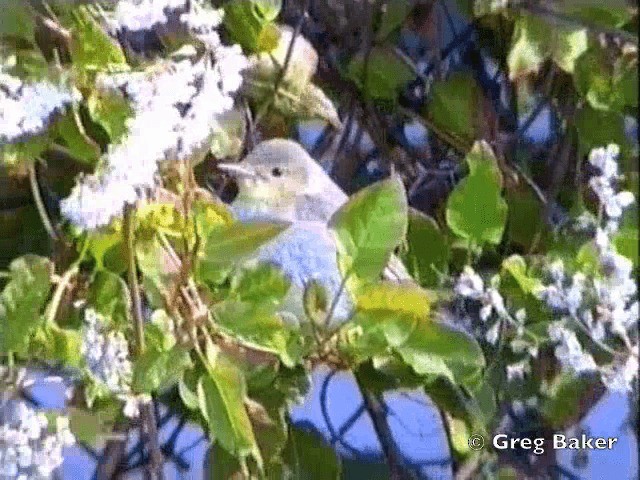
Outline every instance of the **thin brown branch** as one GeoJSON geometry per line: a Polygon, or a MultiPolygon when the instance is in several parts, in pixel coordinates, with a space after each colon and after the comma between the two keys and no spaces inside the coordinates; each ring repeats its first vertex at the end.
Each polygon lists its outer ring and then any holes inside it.
{"type": "MultiPolygon", "coordinates": [[[[127,249],[128,271],[128,280],[132,301],[132,312],[136,341],[136,348],[138,355],[145,352],[144,334],[144,320],[142,310],[142,301],[140,287],[137,276],[137,269],[135,257],[135,207],[128,204],[125,208],[125,233],[127,249]]],[[[163,457],[159,441],[155,415],[152,402],[146,402],[141,407],[141,412],[143,427],[146,431],[150,454],[150,460],[147,470],[147,477],[151,480],[160,480],[164,479],[163,470],[163,457]]]]}

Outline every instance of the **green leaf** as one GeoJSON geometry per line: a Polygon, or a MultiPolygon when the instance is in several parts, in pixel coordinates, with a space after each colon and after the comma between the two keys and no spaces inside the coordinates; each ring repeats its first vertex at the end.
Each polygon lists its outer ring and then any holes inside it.
{"type": "Polygon", "coordinates": [[[246,384],[242,373],[228,360],[219,354],[208,368],[208,374],[201,377],[198,383],[197,392],[201,411],[209,426],[210,438],[218,443],[226,450],[235,456],[241,458],[257,453],[257,446],[251,422],[244,404],[246,397],[246,384]]]}
{"type": "Polygon", "coordinates": [[[362,312],[378,310],[385,310],[391,312],[409,315],[423,319],[428,319],[430,312],[431,299],[429,292],[412,283],[381,282],[372,285],[368,285],[362,288],[357,297],[356,302],[356,306],[357,310],[362,312]]]}
{"type": "Polygon", "coordinates": [[[211,139],[210,144],[210,151],[212,155],[218,159],[231,158],[241,158],[247,127],[245,113],[237,109],[232,109],[220,115],[220,126],[216,130],[211,139]]]}
{"type": "Polygon", "coordinates": [[[89,113],[93,120],[102,126],[108,135],[112,143],[118,143],[124,136],[127,132],[126,120],[132,115],[132,108],[122,95],[109,91],[102,91],[97,89],[92,91],[86,102],[89,113]]]}
{"type": "Polygon", "coordinates": [[[600,48],[593,47],[579,59],[576,65],[574,80],[577,89],[586,99],[590,106],[597,110],[610,111],[610,110],[622,112],[625,107],[637,108],[637,86],[635,81],[638,77],[637,57],[629,56],[617,56],[613,61],[607,52],[600,48]]]}
{"type": "Polygon", "coordinates": [[[195,410],[199,408],[199,401],[197,393],[197,383],[192,380],[193,376],[193,371],[184,371],[182,376],[179,380],[178,385],[179,396],[185,406],[191,410],[195,410]]]}
{"type": "Polygon", "coordinates": [[[31,163],[42,153],[47,149],[52,141],[47,133],[43,133],[19,142],[4,144],[0,144],[0,165],[6,165],[10,167],[16,167],[31,163]]]}
{"type": "Polygon", "coordinates": [[[427,321],[420,321],[415,323],[415,327],[406,340],[395,348],[405,362],[409,365],[420,375],[441,375],[449,378],[459,383],[463,383],[473,377],[485,366],[484,357],[481,349],[475,340],[466,334],[441,324],[427,321]]]}
{"type": "Polygon", "coordinates": [[[90,285],[87,295],[88,304],[107,319],[115,325],[124,326],[131,324],[130,313],[131,300],[128,287],[122,278],[115,274],[102,269],[96,273],[90,285]]]}
{"type": "Polygon", "coordinates": [[[148,298],[151,304],[156,308],[162,308],[164,305],[164,298],[171,290],[180,271],[180,266],[174,257],[163,245],[160,240],[158,234],[147,231],[138,236],[135,248],[136,258],[140,270],[142,274],[143,285],[148,298]]]}
{"type": "Polygon", "coordinates": [[[227,300],[212,306],[212,313],[216,322],[229,333],[242,341],[246,346],[256,349],[271,352],[278,355],[286,366],[293,366],[295,359],[291,357],[292,353],[290,346],[296,332],[290,329],[279,316],[275,314],[269,306],[254,305],[244,302],[227,300]]]}
{"type": "Polygon", "coordinates": [[[520,251],[530,251],[538,235],[545,229],[544,216],[542,211],[543,207],[535,193],[527,185],[521,184],[514,188],[508,188],[505,193],[506,200],[509,207],[509,213],[506,230],[506,237],[510,245],[514,245],[520,251]]]}
{"type": "Polygon", "coordinates": [[[379,279],[394,250],[406,235],[408,207],[403,184],[399,177],[393,177],[362,189],[352,197],[330,219],[329,226],[335,235],[337,242],[339,264],[342,274],[349,277],[352,287],[357,287],[358,283],[366,283],[379,279]]]}
{"type": "Polygon", "coordinates": [[[98,232],[96,231],[89,234],[87,238],[88,245],[87,250],[95,260],[96,264],[96,270],[109,270],[115,273],[122,273],[127,270],[125,245],[121,232],[117,231],[110,231],[98,232]]]}
{"type": "Polygon", "coordinates": [[[442,276],[447,274],[450,254],[449,246],[446,238],[432,218],[414,209],[409,209],[407,240],[407,247],[402,253],[402,261],[408,268],[412,276],[422,287],[435,287],[439,285],[442,276]]]}
{"type": "Polygon", "coordinates": [[[484,140],[475,144],[465,159],[469,166],[469,175],[459,183],[449,197],[447,204],[446,216],[448,225],[454,233],[478,245],[488,243],[496,245],[500,243],[505,227],[507,215],[507,203],[501,195],[502,183],[502,177],[495,157],[489,145],[484,140]]]}
{"type": "Polygon", "coordinates": [[[71,11],[71,31],[72,35],[71,54],[73,65],[83,76],[91,76],[97,72],[123,71],[129,69],[124,53],[116,41],[112,39],[102,27],[88,6],[80,6],[71,11]]]}
{"type": "Polygon", "coordinates": [[[619,28],[623,26],[631,20],[633,16],[633,10],[626,0],[611,0],[604,3],[597,0],[582,0],[578,2],[569,1],[565,2],[559,2],[553,5],[560,14],[567,15],[578,21],[585,21],[591,24],[607,27],[619,28]]]}
{"type": "Polygon", "coordinates": [[[376,35],[378,39],[383,40],[387,38],[392,33],[401,27],[404,23],[406,18],[411,12],[413,8],[413,5],[405,0],[390,0],[384,4],[384,13],[383,13],[380,25],[377,30],[376,35]]]}
{"type": "Polygon", "coordinates": [[[582,409],[581,404],[578,400],[582,398],[596,387],[598,380],[594,378],[589,378],[584,376],[576,377],[568,374],[564,374],[557,377],[551,386],[550,390],[542,402],[541,411],[544,417],[553,428],[562,429],[575,424],[582,409]]]}
{"type": "Polygon", "coordinates": [[[530,275],[524,258],[518,255],[513,255],[502,261],[501,269],[504,273],[509,273],[516,281],[524,293],[531,294],[536,294],[537,291],[542,285],[541,281],[537,278],[530,275]]]}
{"type": "Polygon", "coordinates": [[[279,477],[294,480],[337,480],[341,478],[341,463],[335,452],[330,446],[326,445],[319,435],[304,431],[300,427],[290,426],[289,431],[289,438],[283,456],[285,476],[279,477]]]}
{"type": "Polygon", "coordinates": [[[388,47],[374,47],[367,58],[363,55],[359,55],[352,60],[347,67],[346,76],[355,83],[362,90],[366,89],[365,93],[374,99],[392,102],[396,101],[399,93],[409,82],[415,78],[415,73],[388,47]],[[368,67],[365,76],[365,63],[368,67]]]}
{"type": "Polygon", "coordinates": [[[2,13],[0,16],[0,40],[4,37],[14,37],[26,40],[31,43],[35,43],[35,39],[34,35],[35,31],[34,17],[31,5],[23,0],[4,0],[2,7],[2,13]]]}
{"type": "Polygon", "coordinates": [[[577,127],[582,152],[586,153],[592,149],[613,143],[620,145],[622,154],[624,154],[628,144],[625,133],[624,120],[623,116],[619,112],[597,110],[585,104],[577,113],[575,119],[576,129],[577,127]]]}
{"type": "Polygon", "coordinates": [[[80,332],[76,330],[58,328],[52,325],[53,328],[47,328],[47,339],[50,343],[51,350],[51,357],[59,361],[69,367],[81,368],[83,364],[83,357],[81,353],[82,338],[80,332]]]}
{"type": "Polygon", "coordinates": [[[261,263],[256,266],[243,269],[239,275],[233,277],[231,287],[231,294],[235,296],[238,300],[250,303],[257,306],[258,305],[269,307],[277,307],[289,291],[291,282],[285,277],[283,273],[271,264],[261,263]]]}
{"type": "Polygon", "coordinates": [[[225,3],[224,8],[224,25],[230,36],[232,42],[240,44],[243,50],[253,53],[261,51],[269,51],[273,46],[272,42],[264,42],[264,30],[272,28],[270,17],[273,15],[274,9],[269,7],[263,0],[230,0],[225,3]]]}
{"type": "Polygon", "coordinates": [[[209,448],[206,453],[204,463],[204,480],[224,480],[243,479],[248,477],[243,476],[242,467],[237,458],[232,455],[215,441],[209,448]]]}
{"type": "Polygon", "coordinates": [[[555,24],[551,25],[544,19],[531,15],[525,14],[520,16],[516,22],[513,39],[513,44],[507,59],[510,78],[514,79],[532,73],[537,73],[545,59],[550,57],[563,70],[568,73],[573,73],[576,60],[588,49],[588,38],[586,28],[571,28],[555,24]]]}
{"type": "Polygon", "coordinates": [[[282,0],[254,0],[255,8],[258,13],[260,17],[269,22],[275,21],[279,14],[282,8],[282,0]]]}
{"type": "Polygon", "coordinates": [[[477,83],[470,73],[456,72],[444,80],[434,82],[431,91],[431,99],[424,114],[438,133],[452,137],[462,144],[471,145],[478,132],[478,109],[481,104],[482,94],[477,83]]]}
{"type": "Polygon", "coordinates": [[[95,412],[76,407],[67,407],[70,428],[77,440],[94,446],[102,436],[106,437],[112,433],[115,420],[118,413],[118,409],[102,409],[95,412]]]}
{"type": "Polygon", "coordinates": [[[134,365],[132,385],[135,392],[142,393],[150,393],[170,387],[178,381],[186,369],[191,368],[192,364],[188,351],[180,346],[175,346],[167,351],[161,351],[154,349],[149,349],[137,358],[134,365]]]}
{"type": "Polygon", "coordinates": [[[26,255],[12,261],[9,268],[9,280],[5,287],[0,295],[0,353],[5,353],[9,351],[22,351],[26,345],[30,334],[42,321],[41,311],[49,295],[51,284],[52,265],[48,259],[33,255],[26,255]]]}
{"type": "Polygon", "coordinates": [[[101,154],[98,144],[86,134],[84,128],[75,112],[71,108],[55,123],[55,128],[57,135],[61,138],[73,157],[88,165],[95,165],[101,154]]]}
{"type": "Polygon", "coordinates": [[[201,267],[205,269],[215,269],[221,266],[230,265],[245,259],[262,245],[271,240],[284,231],[290,225],[283,223],[254,222],[250,223],[236,222],[230,225],[212,229],[206,239],[204,247],[204,254],[201,260],[201,267]]]}
{"type": "Polygon", "coordinates": [[[638,250],[639,236],[637,226],[631,225],[620,229],[614,236],[614,244],[618,253],[632,260],[634,266],[638,266],[638,250]]]}

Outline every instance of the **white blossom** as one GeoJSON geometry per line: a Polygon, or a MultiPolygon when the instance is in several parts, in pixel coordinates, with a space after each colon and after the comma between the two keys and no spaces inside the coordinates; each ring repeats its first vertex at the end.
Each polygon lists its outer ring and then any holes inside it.
{"type": "Polygon", "coordinates": [[[56,85],[46,80],[33,83],[23,83],[22,80],[0,71],[0,144],[21,140],[37,134],[45,130],[54,114],[64,108],[69,104],[79,99],[79,92],[60,85],[56,85]]]}
{"type": "Polygon", "coordinates": [[[635,199],[633,194],[629,191],[615,192],[614,183],[618,178],[618,165],[617,158],[620,151],[618,146],[612,144],[605,148],[593,149],[590,154],[589,160],[592,165],[599,169],[600,175],[595,176],[590,179],[589,184],[592,189],[597,196],[607,216],[611,219],[618,219],[622,214],[625,208],[632,204],[635,199]]]}
{"type": "Polygon", "coordinates": [[[602,176],[609,178],[616,178],[618,175],[618,166],[617,157],[619,156],[620,150],[619,146],[615,144],[611,144],[604,148],[604,147],[592,149],[589,156],[589,162],[594,166],[600,170],[602,176]]]}
{"type": "Polygon", "coordinates": [[[469,298],[477,300],[484,295],[484,283],[481,277],[469,266],[465,266],[463,272],[459,277],[454,288],[455,293],[463,297],[469,298]]]}
{"type": "Polygon", "coordinates": [[[169,15],[173,12],[179,9],[184,9],[187,0],[119,0],[116,6],[111,20],[114,28],[119,30],[124,29],[131,31],[151,30],[156,26],[160,24],[166,24],[169,20],[169,15]]]}
{"type": "Polygon", "coordinates": [[[49,422],[45,414],[37,412],[27,405],[24,401],[0,396],[0,479],[5,480],[22,478],[36,480],[50,478],[52,473],[62,464],[63,460],[62,452],[64,448],[75,443],[75,437],[70,433],[68,420],[64,417],[57,417],[56,422],[55,432],[49,433],[48,428],[49,422]]]}
{"type": "Polygon", "coordinates": [[[506,366],[506,370],[507,376],[508,381],[520,380],[524,379],[525,375],[531,371],[530,361],[526,359],[519,362],[506,366]]]}
{"type": "Polygon", "coordinates": [[[85,312],[85,324],[83,332],[81,351],[83,355],[91,378],[125,403],[123,412],[126,416],[135,417],[139,415],[139,404],[150,400],[147,395],[133,395],[131,385],[133,370],[132,364],[129,358],[129,349],[127,341],[122,332],[109,331],[104,318],[94,310],[89,308],[85,312]]]}
{"type": "Polygon", "coordinates": [[[637,381],[637,376],[639,367],[638,360],[638,350],[636,347],[633,355],[629,355],[623,365],[611,367],[602,371],[602,380],[609,390],[624,393],[633,391],[633,388],[637,381]]]}
{"type": "Polygon", "coordinates": [[[554,322],[549,327],[549,337],[558,344],[555,349],[555,356],[560,362],[563,368],[573,372],[576,374],[587,373],[597,370],[597,366],[591,354],[584,351],[575,333],[567,329],[558,322],[554,322]]]}
{"type": "Polygon", "coordinates": [[[166,69],[159,73],[140,72],[121,74],[99,78],[98,83],[104,88],[123,88],[133,103],[134,116],[127,122],[128,134],[120,144],[112,145],[95,174],[81,177],[69,196],[61,204],[61,212],[76,226],[85,230],[92,230],[108,224],[110,220],[121,215],[125,205],[133,203],[143,196],[144,192],[157,184],[159,162],[188,159],[205,150],[212,135],[223,128],[219,122],[225,113],[234,108],[232,95],[240,86],[242,79],[240,72],[245,66],[239,47],[221,47],[218,51],[219,55],[213,67],[203,60],[194,63],[188,60],[170,63],[166,69]]]}

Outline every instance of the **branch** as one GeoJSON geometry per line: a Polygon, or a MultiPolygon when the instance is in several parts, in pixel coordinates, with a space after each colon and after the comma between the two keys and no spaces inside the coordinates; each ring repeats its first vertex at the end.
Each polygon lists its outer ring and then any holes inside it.
{"type": "Polygon", "coordinates": [[[404,463],[398,452],[387,418],[382,399],[368,389],[364,384],[360,375],[354,372],[357,384],[364,400],[364,406],[373,423],[374,429],[382,447],[383,453],[389,469],[390,480],[413,480],[417,478],[415,474],[405,467],[404,463]]]}
{"type": "MultiPolygon", "coordinates": [[[[133,205],[126,205],[125,210],[125,236],[127,248],[128,274],[129,286],[132,298],[132,313],[134,320],[134,326],[136,338],[136,345],[138,356],[145,351],[144,338],[144,320],[142,312],[142,304],[140,288],[137,277],[137,270],[135,258],[135,224],[134,209],[133,205]]],[[[163,456],[160,448],[156,420],[152,402],[146,402],[141,407],[141,413],[143,426],[146,431],[150,452],[150,462],[147,470],[148,478],[152,480],[163,480],[163,456]]]]}

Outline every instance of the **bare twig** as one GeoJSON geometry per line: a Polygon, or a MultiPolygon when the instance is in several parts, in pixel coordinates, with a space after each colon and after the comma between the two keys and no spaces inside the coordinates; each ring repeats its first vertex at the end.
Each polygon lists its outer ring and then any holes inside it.
{"type": "Polygon", "coordinates": [[[364,400],[364,406],[372,421],[377,436],[380,442],[388,468],[389,468],[390,480],[412,480],[417,478],[415,474],[405,467],[402,459],[399,454],[390,428],[388,422],[382,399],[368,389],[358,374],[355,375],[357,384],[364,400]]]}

